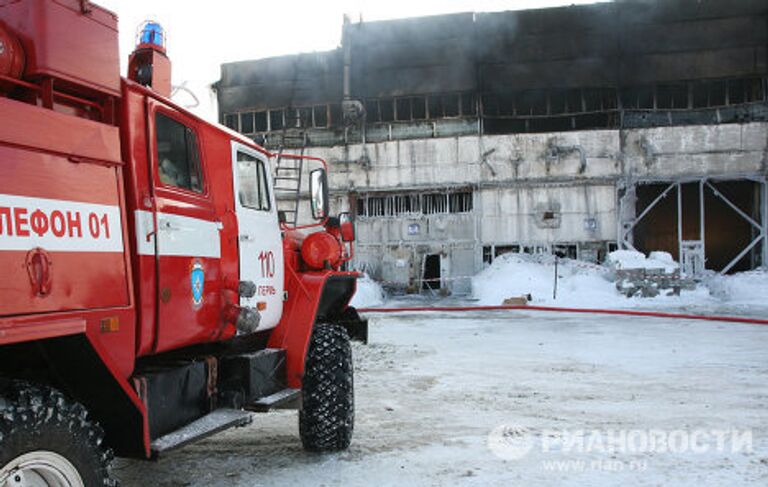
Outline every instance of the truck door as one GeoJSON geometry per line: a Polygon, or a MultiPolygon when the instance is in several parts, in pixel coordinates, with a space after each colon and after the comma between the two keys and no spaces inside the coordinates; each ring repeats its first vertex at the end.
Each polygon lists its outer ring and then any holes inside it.
{"type": "Polygon", "coordinates": [[[202,158],[198,122],[155,100],[149,100],[148,121],[150,135],[151,177],[157,234],[155,251],[157,262],[157,316],[154,351],[159,352],[211,340],[221,332],[220,291],[221,224],[216,217],[205,162],[202,158]]]}
{"type": "Polygon", "coordinates": [[[232,141],[232,155],[235,204],[239,230],[238,240],[239,252],[240,280],[256,283],[256,295],[251,298],[241,297],[241,306],[249,306],[260,310],[261,316],[260,329],[268,329],[277,325],[282,314],[284,281],[283,257],[281,235],[273,192],[271,192],[268,160],[264,155],[240,143],[232,141]]]}

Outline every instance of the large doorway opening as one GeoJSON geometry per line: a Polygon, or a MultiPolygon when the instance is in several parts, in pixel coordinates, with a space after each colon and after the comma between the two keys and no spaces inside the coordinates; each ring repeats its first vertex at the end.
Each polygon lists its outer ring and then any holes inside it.
{"type": "Polygon", "coordinates": [[[441,290],[441,255],[436,254],[425,255],[423,278],[422,276],[422,290],[441,290]]]}
{"type": "Polygon", "coordinates": [[[704,268],[725,273],[743,271],[753,269],[765,261],[765,182],[752,180],[718,180],[702,179],[694,181],[639,184],[635,188],[635,220],[628,227],[631,232],[631,242],[627,245],[645,253],[658,250],[669,252],[690,274],[699,274],[704,268]]]}

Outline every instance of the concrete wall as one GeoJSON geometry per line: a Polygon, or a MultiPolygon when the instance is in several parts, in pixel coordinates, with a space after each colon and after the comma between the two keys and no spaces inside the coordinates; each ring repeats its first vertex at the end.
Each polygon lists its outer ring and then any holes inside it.
{"type": "Polygon", "coordinates": [[[448,286],[457,292],[468,291],[468,281],[462,278],[481,270],[483,246],[516,244],[534,246],[570,243],[593,249],[618,240],[618,211],[617,190],[636,181],[653,179],[676,180],[701,176],[723,176],[734,179],[744,176],[765,176],[768,163],[768,122],[709,126],[669,127],[665,128],[463,137],[385,142],[341,147],[307,149],[308,154],[325,158],[330,164],[334,211],[350,210],[349,195],[460,187],[471,187],[474,194],[473,212],[457,214],[358,218],[358,266],[366,268],[376,277],[400,288],[417,288],[424,254],[443,254],[448,261],[448,286]],[[407,227],[417,222],[422,230],[418,235],[408,235],[407,227]],[[545,211],[556,217],[548,221],[541,219],[545,211]]]}

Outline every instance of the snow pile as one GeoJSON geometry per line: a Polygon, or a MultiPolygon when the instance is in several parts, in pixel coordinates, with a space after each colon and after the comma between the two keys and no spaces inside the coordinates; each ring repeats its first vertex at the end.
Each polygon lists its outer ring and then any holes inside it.
{"type": "MultiPolygon", "coordinates": [[[[715,306],[724,302],[711,295],[706,286],[699,286],[693,290],[682,290],[680,296],[634,297],[628,298],[620,293],[614,281],[614,270],[619,262],[623,269],[638,268],[665,269],[669,272],[677,268],[677,264],[665,253],[653,253],[650,259],[639,253],[620,251],[612,253],[614,264],[605,266],[569,259],[558,259],[557,297],[553,297],[555,260],[552,255],[505,254],[494,260],[493,264],[475,276],[472,281],[473,297],[480,305],[501,305],[506,298],[523,296],[530,293],[532,297],[530,304],[580,308],[618,309],[637,308],[686,308],[692,306],[715,306]]],[[[741,280],[728,281],[731,287],[740,286],[741,280]]]]}
{"type": "Polygon", "coordinates": [[[662,269],[667,273],[671,273],[678,269],[679,265],[675,262],[672,256],[667,252],[658,251],[650,253],[647,258],[644,253],[632,250],[617,250],[609,254],[605,264],[616,270],[639,269],[662,269]]]}
{"type": "Polygon", "coordinates": [[[559,259],[558,266],[557,298],[553,298],[555,275],[555,258],[550,255],[531,255],[510,253],[501,256],[494,260],[492,265],[475,276],[472,281],[473,295],[482,305],[501,305],[504,299],[530,294],[532,298],[531,304],[556,304],[560,306],[593,307],[604,307],[624,298],[618,293],[613,282],[609,280],[607,269],[600,266],[570,259],[559,259]]]}
{"type": "Polygon", "coordinates": [[[370,278],[367,274],[363,274],[357,281],[357,288],[350,304],[356,308],[360,308],[384,305],[386,294],[381,286],[376,282],[370,278]]]}
{"type": "Polygon", "coordinates": [[[714,276],[706,280],[705,283],[711,295],[721,300],[737,305],[749,305],[766,306],[768,299],[768,268],[757,269],[757,270],[730,275],[723,276],[719,275],[714,276]]]}

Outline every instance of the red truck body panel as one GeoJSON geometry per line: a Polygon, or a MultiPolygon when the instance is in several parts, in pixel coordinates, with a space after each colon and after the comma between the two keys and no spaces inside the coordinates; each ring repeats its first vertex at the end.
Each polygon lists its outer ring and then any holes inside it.
{"type": "Polygon", "coordinates": [[[3,162],[0,172],[0,239],[3,251],[0,255],[0,267],[6,269],[0,304],[0,316],[122,306],[130,305],[128,274],[125,260],[124,229],[122,225],[122,175],[119,166],[90,163],[72,163],[67,156],[44,151],[35,151],[2,144],[0,148],[0,158],[3,162]],[[44,248],[50,259],[50,292],[44,296],[34,296],[27,261],[29,252],[36,248],[44,248]]]}
{"type": "Polygon", "coordinates": [[[0,124],[0,264],[5,273],[0,289],[0,344],[27,341],[88,331],[89,338],[102,344],[116,366],[115,375],[127,378],[133,370],[135,334],[131,274],[125,219],[123,168],[120,156],[119,132],[117,128],[0,97],[0,113],[14,122],[0,124]],[[46,259],[49,288],[44,296],[36,293],[30,259],[36,249],[41,249],[46,259]],[[102,332],[102,321],[113,317],[117,324],[102,332]]]}
{"type": "MultiPolygon", "coordinates": [[[[0,20],[23,44],[27,62],[23,79],[2,78],[0,87],[0,351],[33,342],[72,336],[96,354],[116,395],[123,391],[127,408],[143,425],[124,432],[108,414],[99,420],[114,427],[107,435],[135,435],[145,454],[149,454],[147,407],[129,381],[144,358],[192,346],[230,340],[238,334],[236,323],[242,309],[240,290],[243,259],[262,259],[261,277],[273,277],[279,285],[254,285],[260,312],[271,303],[269,346],[286,350],[286,379],[289,387],[300,388],[308,345],[319,307],[345,308],[348,300],[329,299],[326,284],[332,278],[354,279],[357,274],[306,268],[300,257],[301,235],[286,231],[281,243],[274,194],[269,208],[251,208],[262,213],[246,228],[237,211],[242,211],[242,185],[236,200],[235,185],[240,173],[238,157],[244,154],[265,167],[267,177],[271,154],[248,139],[225,128],[205,122],[147,87],[119,77],[116,16],[100,8],[78,0],[0,0],[0,20]],[[199,188],[186,189],[161,178],[162,156],[174,142],[159,141],[159,123],[181,126],[188,158],[194,152],[200,167],[199,188]],[[271,242],[278,250],[267,252],[258,245],[240,255],[245,242],[271,242]],[[265,262],[281,266],[285,276],[265,268],[265,262]],[[258,234],[271,224],[269,239],[258,234]],[[285,262],[276,261],[282,248],[285,262]]],[[[86,397],[80,400],[98,406],[100,398],[86,397]]]]}
{"type": "Polygon", "coordinates": [[[116,96],[120,95],[120,84],[117,15],[93,4],[88,5],[88,15],[80,15],[82,2],[78,0],[26,0],[1,2],[2,18],[18,37],[26,54],[25,78],[34,79],[45,76],[50,76],[63,81],[73,87],[84,87],[116,96]]]}
{"type": "MultiPolygon", "coordinates": [[[[231,338],[236,332],[235,327],[223,319],[222,310],[227,304],[237,304],[236,286],[227,290],[225,282],[239,282],[237,226],[233,208],[234,202],[233,183],[229,163],[232,134],[205,122],[150,90],[129,81],[124,81],[122,122],[124,155],[130,176],[127,187],[130,237],[137,250],[133,255],[139,316],[138,355],[147,355],[196,344],[231,338]],[[159,176],[154,121],[158,113],[182,123],[194,132],[200,154],[203,185],[202,193],[185,190],[161,183],[159,176]],[[213,229],[215,242],[208,242],[182,241],[183,234],[174,248],[160,248],[155,256],[156,228],[163,216],[213,229]],[[190,267],[198,264],[205,269],[204,297],[200,306],[192,306],[190,267]]],[[[249,141],[237,138],[240,142],[262,150],[249,141]]]]}

